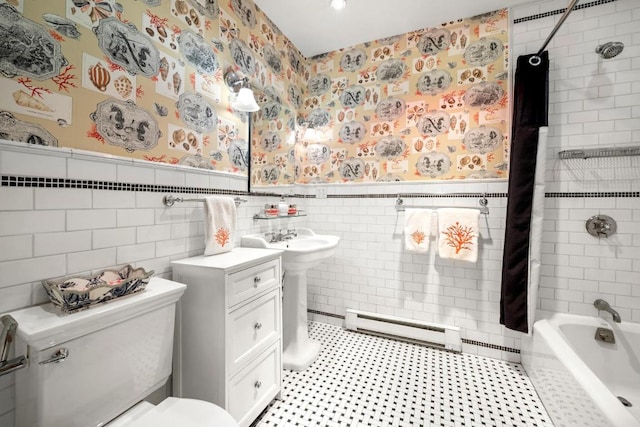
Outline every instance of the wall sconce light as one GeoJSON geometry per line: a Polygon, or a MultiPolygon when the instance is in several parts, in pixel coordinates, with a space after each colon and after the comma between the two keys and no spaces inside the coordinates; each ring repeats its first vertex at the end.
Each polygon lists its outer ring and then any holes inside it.
{"type": "Polygon", "coordinates": [[[330,0],[330,5],[333,9],[338,11],[344,9],[346,5],[346,0],[330,0]]]}
{"type": "Polygon", "coordinates": [[[248,77],[241,78],[230,66],[224,76],[225,84],[236,94],[231,103],[231,107],[238,111],[247,112],[257,112],[260,108],[255,99],[254,93],[251,89],[248,77]]]}

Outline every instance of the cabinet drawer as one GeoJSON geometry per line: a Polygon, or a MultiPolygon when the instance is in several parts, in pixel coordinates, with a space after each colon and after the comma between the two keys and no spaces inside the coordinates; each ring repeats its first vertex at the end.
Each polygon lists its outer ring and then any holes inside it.
{"type": "Polygon", "coordinates": [[[233,376],[241,367],[272,343],[279,338],[281,329],[280,320],[280,293],[278,288],[233,311],[229,315],[229,332],[227,336],[227,371],[229,376],[233,376]]]}
{"type": "Polygon", "coordinates": [[[228,275],[228,307],[232,307],[237,304],[251,297],[278,285],[280,280],[280,264],[279,259],[277,259],[228,275]]]}
{"type": "Polygon", "coordinates": [[[281,372],[280,341],[277,341],[240,373],[230,381],[230,387],[228,409],[229,413],[236,419],[241,426],[249,426],[277,394],[280,390],[281,382],[281,372]]]}

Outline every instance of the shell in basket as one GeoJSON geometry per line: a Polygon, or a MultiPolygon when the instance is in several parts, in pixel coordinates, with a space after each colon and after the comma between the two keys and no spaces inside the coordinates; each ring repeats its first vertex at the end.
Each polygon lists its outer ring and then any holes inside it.
{"type": "Polygon", "coordinates": [[[52,303],[66,312],[71,312],[85,308],[123,296],[142,291],[148,283],[154,271],[147,272],[142,268],[134,269],[131,264],[111,270],[105,270],[96,275],[88,276],[65,277],[43,280],[42,283],[52,303]]]}

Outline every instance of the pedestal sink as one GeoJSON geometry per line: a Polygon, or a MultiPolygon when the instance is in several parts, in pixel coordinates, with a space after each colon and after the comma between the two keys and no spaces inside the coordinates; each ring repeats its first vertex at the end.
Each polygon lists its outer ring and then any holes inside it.
{"type": "Polygon", "coordinates": [[[304,370],[314,362],[320,352],[320,344],[310,339],[308,335],[307,322],[307,270],[316,266],[335,254],[335,249],[339,241],[339,237],[330,235],[317,235],[311,229],[301,228],[296,230],[296,236],[286,240],[273,242],[272,236],[267,237],[264,233],[241,236],[241,246],[278,249],[285,250],[282,259],[284,272],[283,295],[283,368],[291,370],[300,371],[304,370]]]}

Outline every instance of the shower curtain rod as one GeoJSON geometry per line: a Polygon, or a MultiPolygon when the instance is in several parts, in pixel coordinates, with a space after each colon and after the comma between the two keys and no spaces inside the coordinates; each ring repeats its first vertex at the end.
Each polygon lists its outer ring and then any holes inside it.
{"type": "Polygon", "coordinates": [[[534,66],[539,65],[541,61],[540,56],[544,51],[549,43],[572,11],[578,0],[572,0],[560,19],[550,33],[540,49],[538,50],[537,54],[529,58],[529,63],[534,66]]]}

